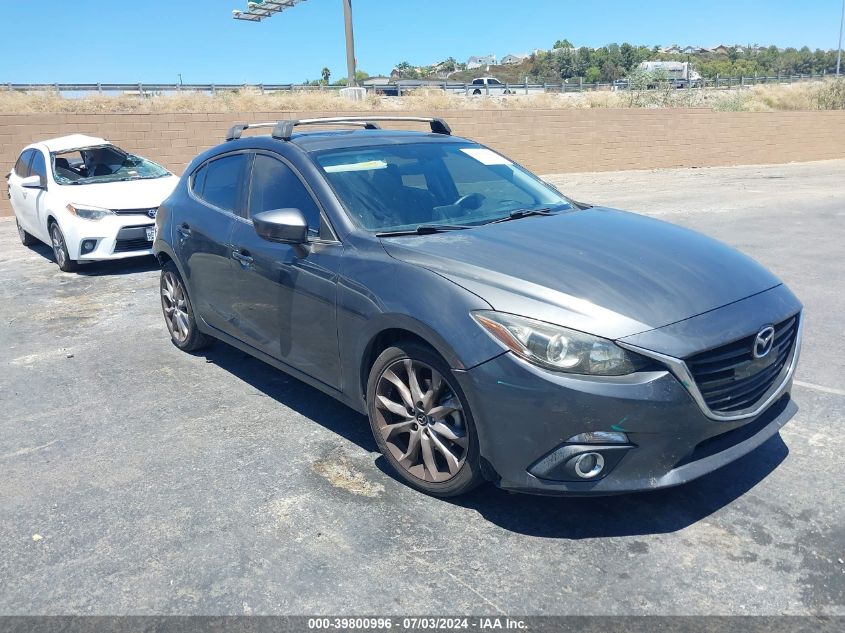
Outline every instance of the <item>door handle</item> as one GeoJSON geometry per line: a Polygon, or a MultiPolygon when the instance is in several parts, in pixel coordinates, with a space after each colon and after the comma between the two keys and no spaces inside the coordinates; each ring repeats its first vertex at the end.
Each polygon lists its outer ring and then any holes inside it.
{"type": "Polygon", "coordinates": [[[192,233],[190,227],[186,224],[182,224],[177,227],[178,232],[183,239],[187,239],[191,237],[192,233]]]}
{"type": "Polygon", "coordinates": [[[247,267],[251,265],[254,261],[254,258],[244,251],[243,251],[237,249],[232,251],[232,258],[236,260],[242,264],[242,266],[247,267]]]}

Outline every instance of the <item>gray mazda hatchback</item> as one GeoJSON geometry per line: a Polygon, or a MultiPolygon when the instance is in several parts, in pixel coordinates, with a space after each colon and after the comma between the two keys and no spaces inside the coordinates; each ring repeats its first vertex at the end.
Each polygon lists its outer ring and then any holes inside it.
{"type": "Polygon", "coordinates": [[[597,495],[656,489],[685,483],[746,455],[776,433],[798,410],[789,395],[801,345],[802,305],[786,286],[758,263],[721,243],[685,229],[635,214],[575,202],[496,151],[453,135],[443,120],[400,117],[341,118],[235,125],[224,142],[191,162],[173,195],[159,209],[154,249],[162,266],[160,294],[166,325],[177,348],[196,351],[217,338],[279,368],[368,416],[377,445],[400,478],[428,494],[447,497],[464,493],[486,480],[508,490],[547,494],[597,495]],[[426,122],[431,132],[383,130],[379,121],[426,122]],[[269,128],[270,135],[241,135],[250,128],[269,128]]]}

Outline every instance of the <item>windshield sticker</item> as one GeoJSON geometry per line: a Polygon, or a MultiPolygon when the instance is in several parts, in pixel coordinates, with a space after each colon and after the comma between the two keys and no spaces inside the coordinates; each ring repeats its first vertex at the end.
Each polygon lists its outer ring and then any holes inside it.
{"type": "Polygon", "coordinates": [[[512,162],[489,149],[483,148],[462,148],[461,151],[471,157],[485,165],[512,165],[512,162]]]}
{"type": "Polygon", "coordinates": [[[388,165],[386,161],[380,160],[372,160],[363,162],[348,164],[325,166],[324,169],[327,173],[340,173],[364,171],[368,171],[382,169],[386,169],[388,165]]]}

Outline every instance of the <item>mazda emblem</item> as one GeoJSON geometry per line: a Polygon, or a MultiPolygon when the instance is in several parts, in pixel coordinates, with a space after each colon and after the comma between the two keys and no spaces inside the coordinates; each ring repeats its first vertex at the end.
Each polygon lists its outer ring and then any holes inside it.
{"type": "Polygon", "coordinates": [[[752,351],[755,359],[760,359],[765,357],[772,351],[775,334],[775,329],[771,326],[767,326],[760,331],[755,338],[752,351]]]}

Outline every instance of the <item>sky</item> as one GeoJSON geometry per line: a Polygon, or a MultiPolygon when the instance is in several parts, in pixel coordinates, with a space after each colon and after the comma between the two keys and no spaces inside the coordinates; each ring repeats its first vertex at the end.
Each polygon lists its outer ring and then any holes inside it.
{"type": "MultiPolygon", "coordinates": [[[[331,68],[333,81],[347,74],[342,0],[309,0],[262,23],[237,22],[230,17],[233,9],[246,9],[246,0],[0,0],[0,82],[25,83],[176,83],[182,73],[184,83],[287,83],[319,78],[323,66],[331,68]]],[[[843,0],[353,0],[358,67],[372,75],[387,74],[401,60],[424,66],[451,56],[463,62],[472,55],[519,53],[552,46],[556,40],[566,38],[575,45],[600,46],[611,42],[653,45],[686,44],[712,46],[722,43],[755,44],[836,49],[843,0]]]]}

